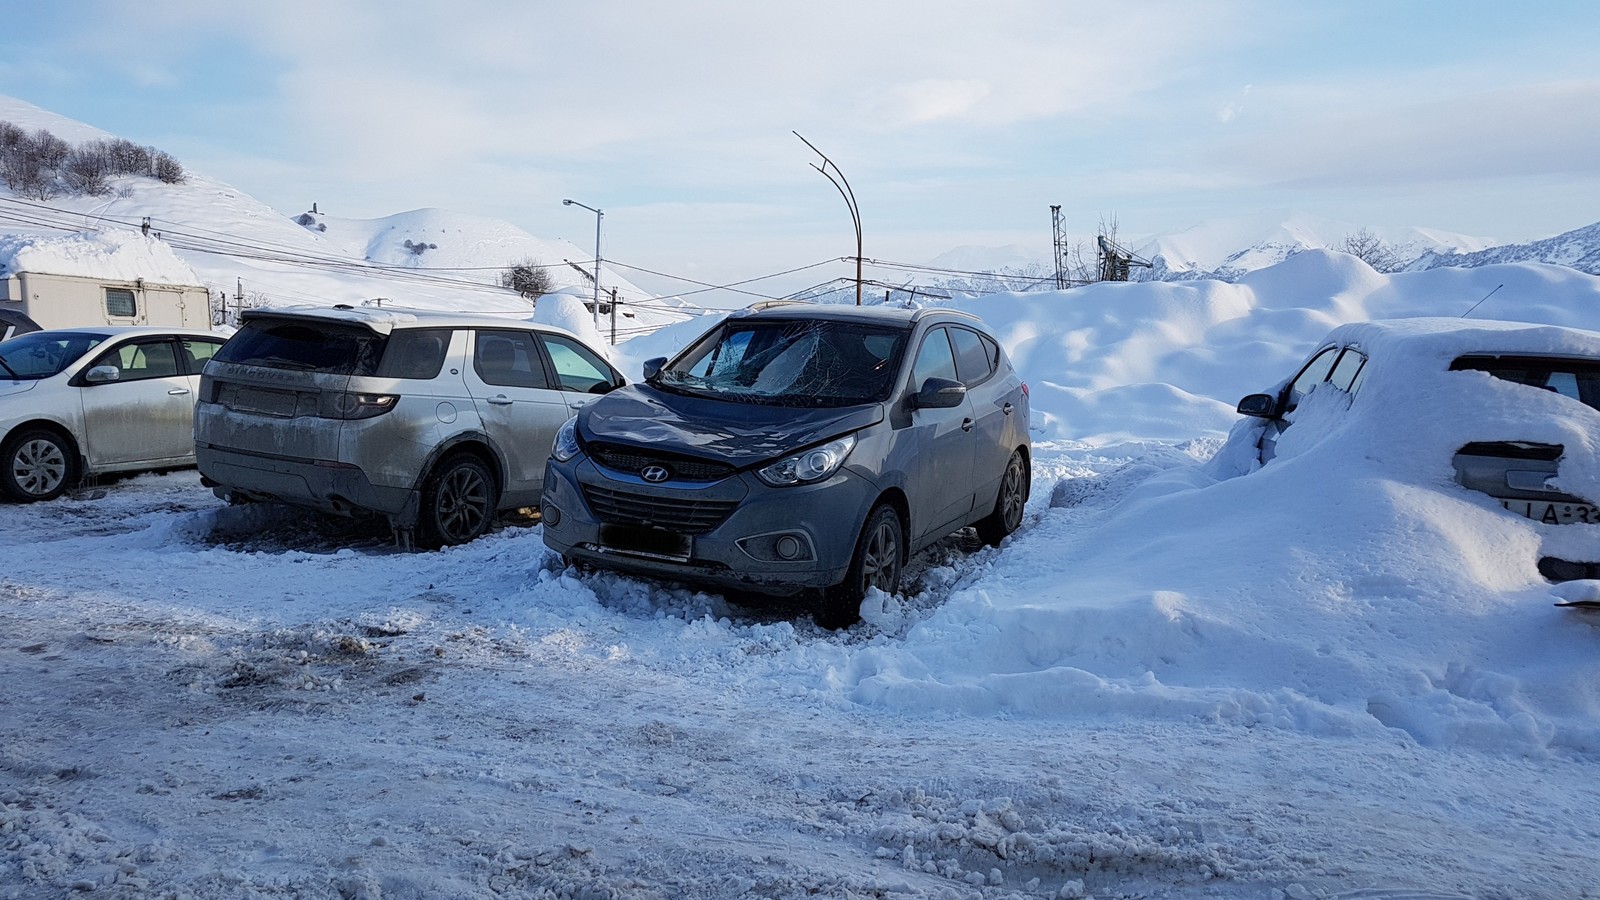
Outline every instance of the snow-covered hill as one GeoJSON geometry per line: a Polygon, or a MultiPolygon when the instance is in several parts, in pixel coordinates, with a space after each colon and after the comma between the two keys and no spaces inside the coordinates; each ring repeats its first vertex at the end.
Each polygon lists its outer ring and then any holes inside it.
{"type": "MultiPolygon", "coordinates": [[[[587,298],[592,294],[592,251],[563,240],[545,240],[503,221],[434,209],[422,209],[369,220],[273,209],[239,189],[203,173],[188,171],[182,184],[166,184],[150,178],[118,177],[107,196],[60,195],[44,201],[18,196],[0,184],[0,234],[50,236],[99,231],[139,232],[145,221],[212,290],[233,299],[242,292],[248,304],[325,304],[370,302],[378,297],[390,305],[527,315],[530,303],[498,284],[499,275],[508,265],[532,259],[547,267],[557,289],[587,298]]],[[[700,310],[681,301],[653,296],[610,267],[602,267],[601,280],[605,293],[616,288],[626,314],[618,324],[619,339],[694,317],[700,310]]],[[[110,137],[105,132],[0,94],[0,118],[30,130],[42,128],[73,143],[110,137]]]]}
{"type": "Polygon", "coordinates": [[[1179,280],[1203,278],[1233,281],[1250,272],[1281,262],[1293,254],[1314,249],[1340,249],[1348,237],[1364,229],[1394,249],[1403,262],[1425,251],[1448,252],[1472,252],[1493,245],[1491,240],[1420,227],[1373,226],[1336,220],[1292,210],[1271,210],[1249,215],[1213,220],[1180,231],[1164,233],[1131,245],[1136,254],[1153,263],[1151,280],[1179,280]]]}
{"type": "Polygon", "coordinates": [[[1444,267],[1470,267],[1519,262],[1539,262],[1566,266],[1591,274],[1600,274],[1600,221],[1550,238],[1523,243],[1491,247],[1472,252],[1455,252],[1433,251],[1424,254],[1407,267],[1412,271],[1444,267]]]}

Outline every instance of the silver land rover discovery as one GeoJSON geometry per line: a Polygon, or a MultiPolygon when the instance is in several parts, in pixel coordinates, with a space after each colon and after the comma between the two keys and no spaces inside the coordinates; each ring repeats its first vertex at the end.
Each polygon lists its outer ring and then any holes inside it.
{"type": "Polygon", "coordinates": [[[622,376],[595,350],[561,329],[497,317],[337,307],[246,311],[242,327],[204,367],[195,414],[196,459],[205,484],[229,501],[271,500],[346,516],[385,516],[401,538],[431,548],[474,540],[491,526],[497,511],[538,505],[551,441],[562,424],[588,402],[625,384],[622,376]]]}

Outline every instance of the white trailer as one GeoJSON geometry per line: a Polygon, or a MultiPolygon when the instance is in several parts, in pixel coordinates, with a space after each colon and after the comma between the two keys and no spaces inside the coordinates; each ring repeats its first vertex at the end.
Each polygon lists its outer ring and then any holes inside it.
{"type": "Polygon", "coordinates": [[[0,308],[21,312],[46,329],[99,325],[144,325],[174,327],[209,328],[208,289],[200,285],[155,283],[140,279],[126,281],[44,273],[14,272],[0,280],[0,308]]]}

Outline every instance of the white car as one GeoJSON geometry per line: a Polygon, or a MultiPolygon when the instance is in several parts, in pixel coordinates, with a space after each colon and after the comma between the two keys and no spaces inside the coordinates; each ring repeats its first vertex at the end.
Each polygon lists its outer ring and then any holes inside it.
{"type": "Polygon", "coordinates": [[[0,342],[0,493],[19,502],[51,500],[86,477],[107,473],[194,466],[193,420],[200,370],[226,339],[202,330],[140,327],[87,327],[33,332],[0,342]]]}

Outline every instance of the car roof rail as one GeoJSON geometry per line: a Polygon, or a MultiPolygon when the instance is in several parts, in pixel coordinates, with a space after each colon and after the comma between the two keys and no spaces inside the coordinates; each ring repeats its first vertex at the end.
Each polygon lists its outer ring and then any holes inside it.
{"type": "Polygon", "coordinates": [[[793,305],[815,305],[811,301],[796,299],[769,299],[753,302],[745,308],[752,311],[759,311],[774,308],[793,305]]]}

